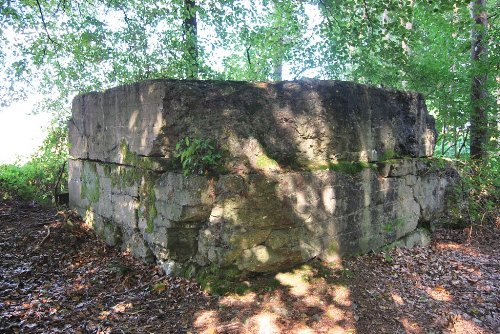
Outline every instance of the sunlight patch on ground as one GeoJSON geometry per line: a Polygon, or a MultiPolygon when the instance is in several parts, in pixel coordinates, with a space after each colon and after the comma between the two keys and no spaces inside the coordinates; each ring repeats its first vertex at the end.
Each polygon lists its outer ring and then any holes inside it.
{"type": "Polygon", "coordinates": [[[246,305],[254,303],[256,299],[256,295],[253,291],[244,295],[240,295],[234,294],[223,297],[219,302],[220,304],[225,306],[240,305],[246,305]]]}
{"type": "Polygon", "coordinates": [[[334,300],[338,305],[343,306],[349,307],[352,303],[350,299],[350,291],[347,287],[343,286],[337,286],[339,285],[335,286],[334,285],[335,293],[334,300]]]}
{"type": "Polygon", "coordinates": [[[276,324],[277,316],[268,312],[264,312],[252,317],[250,322],[250,326],[255,329],[258,334],[271,334],[280,333],[280,331],[276,324]]]}
{"type": "Polygon", "coordinates": [[[128,309],[132,308],[132,303],[129,303],[121,302],[112,307],[113,312],[118,313],[122,313],[126,311],[128,309]]]}
{"type": "Polygon", "coordinates": [[[476,251],[470,248],[465,245],[455,244],[457,243],[452,243],[438,242],[440,243],[436,243],[435,247],[440,250],[451,250],[463,252],[465,254],[472,256],[480,256],[480,254],[476,251]]]}
{"type": "Polygon", "coordinates": [[[310,328],[308,327],[302,327],[300,328],[299,328],[295,331],[293,332],[296,334],[315,334],[316,332],[310,328]]]}
{"type": "Polygon", "coordinates": [[[421,334],[422,332],[422,330],[419,324],[413,321],[406,317],[404,317],[400,319],[400,323],[402,324],[404,328],[406,333],[411,334],[421,334]]]}
{"type": "Polygon", "coordinates": [[[194,325],[199,331],[199,333],[207,334],[211,334],[218,333],[216,329],[218,324],[218,320],[219,320],[217,311],[201,311],[195,320],[194,325]]]}
{"type": "Polygon", "coordinates": [[[405,304],[402,298],[399,294],[395,293],[391,293],[391,296],[393,300],[397,305],[401,306],[405,304]]]}
{"type": "Polygon", "coordinates": [[[433,288],[427,288],[426,290],[427,294],[435,300],[441,301],[445,301],[447,302],[452,301],[453,298],[450,294],[443,286],[440,285],[433,288]]]}
{"type": "Polygon", "coordinates": [[[111,310],[104,310],[100,312],[99,319],[102,320],[106,319],[107,317],[111,316],[112,313],[126,313],[124,312],[128,309],[130,309],[133,307],[132,303],[130,303],[120,302],[111,308],[111,310]]]}
{"type": "Polygon", "coordinates": [[[321,299],[324,296],[320,296],[316,294],[312,294],[314,295],[309,295],[304,297],[303,302],[307,305],[312,307],[315,306],[322,307],[324,303],[321,299]]]}
{"type": "Polygon", "coordinates": [[[333,305],[329,305],[325,313],[325,314],[328,318],[337,322],[338,322],[342,321],[345,317],[345,313],[340,309],[336,307],[333,305]]]}
{"type": "Polygon", "coordinates": [[[474,334],[485,333],[485,330],[480,326],[474,322],[475,321],[465,319],[461,316],[454,315],[456,316],[453,316],[448,327],[449,328],[451,333],[458,334],[474,334]]]}
{"type": "Polygon", "coordinates": [[[310,288],[310,284],[308,283],[306,278],[312,276],[312,272],[311,268],[307,266],[303,266],[302,268],[296,269],[292,272],[278,273],[275,277],[282,285],[290,287],[290,293],[295,296],[299,297],[308,294],[310,288]]]}

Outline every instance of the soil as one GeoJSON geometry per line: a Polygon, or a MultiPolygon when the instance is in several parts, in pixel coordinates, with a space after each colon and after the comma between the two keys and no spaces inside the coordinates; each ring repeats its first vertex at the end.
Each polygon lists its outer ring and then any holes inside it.
{"type": "Polygon", "coordinates": [[[0,202],[0,333],[500,333],[500,228],[498,223],[471,230],[436,230],[430,248],[396,249],[387,252],[362,256],[332,265],[315,261],[290,271],[271,276],[247,277],[242,283],[250,287],[247,293],[218,296],[205,291],[193,280],[165,276],[158,267],[141,263],[125,252],[106,246],[86,225],[68,211],[58,211],[31,203],[15,200],[0,202]]]}

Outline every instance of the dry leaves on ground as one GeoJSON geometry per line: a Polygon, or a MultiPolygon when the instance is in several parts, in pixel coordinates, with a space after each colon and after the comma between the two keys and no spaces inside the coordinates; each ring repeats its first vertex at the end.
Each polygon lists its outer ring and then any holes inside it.
{"type": "Polygon", "coordinates": [[[165,277],[156,266],[143,264],[126,254],[103,244],[75,217],[67,213],[58,216],[53,209],[45,209],[31,203],[13,201],[0,203],[0,251],[2,255],[0,266],[0,332],[7,333],[298,333],[500,333],[500,293],[499,226],[491,226],[468,242],[467,235],[460,231],[437,230],[431,248],[399,249],[384,253],[366,255],[331,266],[316,261],[291,271],[274,276],[250,277],[246,284],[257,287],[244,295],[215,296],[202,291],[196,282],[181,278],[165,277]]]}

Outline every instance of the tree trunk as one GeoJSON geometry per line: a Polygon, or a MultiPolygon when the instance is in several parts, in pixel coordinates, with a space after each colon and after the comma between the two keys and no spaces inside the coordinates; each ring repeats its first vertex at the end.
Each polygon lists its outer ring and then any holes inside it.
{"type": "Polygon", "coordinates": [[[470,155],[472,159],[479,160],[484,160],[486,156],[487,129],[488,125],[486,106],[486,98],[487,94],[486,87],[487,76],[486,63],[487,50],[486,47],[487,41],[485,40],[488,26],[486,7],[486,0],[479,0],[471,2],[471,14],[475,22],[471,32],[472,41],[471,46],[471,55],[473,72],[471,90],[471,105],[472,107],[470,120],[471,124],[470,132],[471,136],[470,149],[470,155]]]}
{"type": "Polygon", "coordinates": [[[277,64],[274,65],[272,77],[273,79],[273,81],[282,81],[282,79],[283,63],[281,59],[279,60],[277,60],[277,64]]]}
{"type": "Polygon", "coordinates": [[[186,61],[186,74],[188,79],[197,79],[199,71],[198,54],[197,26],[196,9],[196,0],[184,0],[184,11],[185,15],[183,21],[183,28],[185,44],[184,56],[186,61]]]}

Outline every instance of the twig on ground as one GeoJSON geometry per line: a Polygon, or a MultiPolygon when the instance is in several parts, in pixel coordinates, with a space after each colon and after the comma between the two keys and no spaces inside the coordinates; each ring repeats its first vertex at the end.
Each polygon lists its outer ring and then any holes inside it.
{"type": "Polygon", "coordinates": [[[42,245],[48,238],[50,235],[50,227],[48,227],[46,236],[42,239],[40,243],[35,247],[35,250],[39,249],[42,245]]]}

